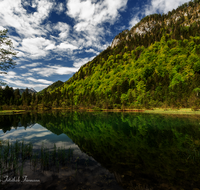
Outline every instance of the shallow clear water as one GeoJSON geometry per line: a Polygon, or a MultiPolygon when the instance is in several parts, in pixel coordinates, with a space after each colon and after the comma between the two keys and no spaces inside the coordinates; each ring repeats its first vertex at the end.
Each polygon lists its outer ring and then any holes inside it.
{"type": "Polygon", "coordinates": [[[40,149],[42,141],[46,147],[53,148],[54,144],[58,147],[73,148],[75,156],[84,159],[90,158],[115,177],[119,188],[128,189],[132,188],[151,189],[168,189],[172,188],[179,189],[190,189],[200,187],[200,118],[197,116],[184,116],[149,114],[139,113],[111,113],[93,112],[89,113],[85,112],[53,112],[49,113],[31,113],[20,115],[0,116],[0,140],[8,139],[13,142],[24,139],[25,142],[33,142],[33,149],[40,149]]]}

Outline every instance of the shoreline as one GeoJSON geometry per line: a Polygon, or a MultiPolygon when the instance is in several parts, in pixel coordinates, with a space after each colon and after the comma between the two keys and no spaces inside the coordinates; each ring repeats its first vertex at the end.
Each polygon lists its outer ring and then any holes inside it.
{"type": "Polygon", "coordinates": [[[150,113],[165,114],[181,114],[188,115],[186,114],[191,115],[195,115],[193,114],[198,115],[200,114],[200,110],[196,111],[194,111],[190,108],[182,108],[178,109],[166,108],[168,109],[164,108],[155,108],[152,110],[145,110],[145,113],[150,113]]]}
{"type": "MultiPolygon", "coordinates": [[[[133,112],[140,113],[147,113],[164,114],[174,114],[195,115],[200,115],[200,109],[197,111],[193,111],[192,108],[182,108],[178,109],[166,108],[160,108],[144,109],[112,109],[85,109],[81,108],[83,109],[65,109],[63,110],[75,111],[79,111],[96,112],[124,112],[129,113],[133,112]]],[[[59,108],[54,108],[51,110],[62,110],[59,108]]]]}
{"type": "MultiPolygon", "coordinates": [[[[140,113],[147,113],[164,114],[169,114],[192,115],[200,115],[200,110],[196,111],[194,111],[190,108],[182,108],[178,109],[166,108],[161,108],[143,109],[107,109],[86,109],[82,108],[76,109],[64,108],[66,109],[60,108],[53,108],[49,110],[48,111],[60,110],[73,111],[78,111],[95,112],[124,112],[129,113],[133,112],[140,113]]],[[[38,109],[40,110],[2,110],[0,111],[0,115],[20,114],[26,112],[40,112],[44,110],[38,109]]],[[[46,110],[43,111],[47,111],[48,110],[46,110]]]]}
{"type": "Polygon", "coordinates": [[[10,114],[8,115],[13,114],[20,114],[24,112],[26,112],[26,110],[0,110],[0,115],[10,114]]]}

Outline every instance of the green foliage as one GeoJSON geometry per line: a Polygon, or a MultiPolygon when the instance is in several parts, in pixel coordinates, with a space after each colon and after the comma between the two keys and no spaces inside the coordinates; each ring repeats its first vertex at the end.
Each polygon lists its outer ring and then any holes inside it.
{"type": "Polygon", "coordinates": [[[35,93],[31,94],[30,92],[29,94],[28,88],[20,95],[19,89],[13,90],[13,88],[8,86],[7,85],[4,89],[0,87],[0,106],[2,106],[7,109],[13,109],[13,107],[12,105],[18,109],[18,106],[22,105],[25,107],[23,108],[28,108],[28,106],[32,105],[39,103],[38,99],[40,98],[36,96],[35,93]]]}
{"type": "MultiPolygon", "coordinates": [[[[130,31],[126,30],[121,32],[115,39],[119,39],[119,44],[113,48],[109,47],[98,55],[91,61],[81,67],[78,72],[73,75],[69,80],[64,83],[58,81],[42,91],[38,93],[36,97],[28,98],[25,100],[22,96],[21,104],[25,102],[28,105],[40,104],[44,107],[55,107],[72,108],[75,106],[108,108],[125,106],[134,107],[145,107],[158,106],[165,104],[174,107],[181,105],[182,107],[195,105],[195,101],[191,101],[194,91],[192,90],[200,86],[200,38],[199,34],[200,28],[200,22],[192,20],[196,13],[197,3],[191,2],[182,5],[175,10],[163,15],[157,14],[150,15],[144,18],[135,26],[130,31]],[[139,35],[133,31],[147,21],[149,25],[150,21],[157,21],[151,31],[147,32],[143,35],[139,35]],[[186,18],[179,12],[184,12],[190,5],[190,15],[186,18]],[[171,18],[177,13],[181,18],[177,21],[171,18]],[[188,22],[191,26],[185,26],[188,22]]],[[[16,101],[17,93],[7,101],[0,88],[1,104],[12,104],[16,101]]]]}
{"type": "MultiPolygon", "coordinates": [[[[134,50],[129,53],[126,47],[123,55],[117,54],[117,56],[109,55],[107,59],[100,59],[99,66],[94,60],[89,63],[90,64],[96,65],[96,67],[92,67],[91,74],[84,79],[73,80],[73,83],[66,82],[62,87],[51,92],[50,96],[56,93],[61,93],[62,105],[66,105],[64,102],[70,101],[70,105],[92,105],[100,107],[107,108],[120,104],[126,106],[145,107],[162,105],[162,102],[166,102],[170,105],[182,105],[181,99],[188,97],[192,94],[194,88],[200,84],[195,80],[194,82],[193,78],[199,76],[200,69],[199,64],[200,56],[193,51],[197,47],[198,37],[191,37],[189,39],[183,40],[170,39],[162,38],[161,42],[156,42],[148,47],[139,46],[134,50]],[[67,91],[70,96],[63,96],[67,91]],[[116,56],[118,58],[118,62],[116,65],[116,56]]],[[[60,106],[59,103],[55,106],[60,106]]]]}
{"type": "Polygon", "coordinates": [[[46,88],[36,94],[41,95],[43,95],[45,91],[48,92],[52,91],[57,88],[61,86],[62,84],[63,86],[63,82],[59,80],[60,81],[57,81],[52,84],[46,88]]]}
{"type": "Polygon", "coordinates": [[[121,102],[122,104],[126,104],[128,100],[128,98],[127,94],[122,94],[121,97],[121,102]]]}
{"type": "Polygon", "coordinates": [[[197,93],[197,97],[200,92],[200,88],[198,87],[194,89],[194,93],[195,91],[197,93]]]}
{"type": "MultiPolygon", "coordinates": [[[[8,74],[5,72],[1,72],[2,71],[6,71],[11,68],[14,68],[15,64],[16,66],[16,62],[14,62],[14,61],[11,57],[11,56],[16,58],[17,52],[13,51],[13,47],[14,49],[12,42],[8,37],[7,34],[8,30],[0,30],[0,47],[3,46],[4,46],[4,48],[0,48],[0,70],[0,74],[8,74]]],[[[0,85],[4,85],[6,84],[0,81],[0,85]]]]}

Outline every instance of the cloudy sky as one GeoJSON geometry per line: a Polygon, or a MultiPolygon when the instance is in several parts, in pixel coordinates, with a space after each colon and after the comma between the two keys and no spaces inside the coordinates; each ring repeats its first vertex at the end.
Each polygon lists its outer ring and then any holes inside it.
{"type": "Polygon", "coordinates": [[[190,1],[186,0],[0,0],[0,30],[4,29],[8,29],[8,35],[12,41],[14,48],[18,53],[17,55],[19,58],[15,60],[17,64],[14,69],[9,69],[7,75],[0,75],[0,80],[6,83],[13,88],[33,88],[39,91],[58,80],[65,82],[84,64],[91,60],[102,51],[109,46],[116,35],[125,29],[130,29],[144,17],[150,14],[158,13],[162,14],[177,8],[179,5],[190,1]]]}

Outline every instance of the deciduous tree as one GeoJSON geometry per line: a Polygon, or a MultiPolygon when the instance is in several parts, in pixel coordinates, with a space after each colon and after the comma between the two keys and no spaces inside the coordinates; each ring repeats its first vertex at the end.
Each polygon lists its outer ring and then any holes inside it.
{"type": "MultiPolygon", "coordinates": [[[[18,52],[13,51],[13,47],[14,49],[12,42],[8,37],[7,34],[8,30],[0,30],[0,74],[7,74],[7,73],[3,71],[6,71],[11,68],[15,68],[13,67],[17,64],[13,61],[12,57],[16,57],[17,53],[18,52]]],[[[1,81],[0,80],[0,85],[4,85],[6,84],[1,81]]]]}

